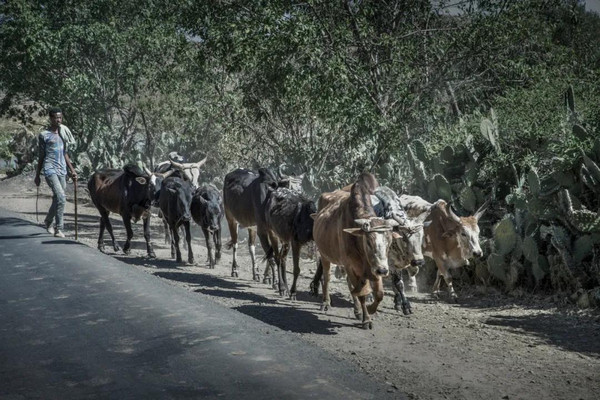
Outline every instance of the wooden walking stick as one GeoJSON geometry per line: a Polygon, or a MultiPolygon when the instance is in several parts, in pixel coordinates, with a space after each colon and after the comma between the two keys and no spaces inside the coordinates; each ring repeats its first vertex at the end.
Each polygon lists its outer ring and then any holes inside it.
{"type": "Polygon", "coordinates": [[[75,240],[78,240],[78,219],[77,200],[77,178],[76,176],[73,180],[74,186],[74,207],[75,227],[75,240]]]}

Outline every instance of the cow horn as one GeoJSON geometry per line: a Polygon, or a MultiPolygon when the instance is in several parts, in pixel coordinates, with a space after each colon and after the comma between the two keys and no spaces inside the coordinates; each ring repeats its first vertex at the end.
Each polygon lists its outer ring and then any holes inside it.
{"type": "Polygon", "coordinates": [[[355,219],[354,222],[361,227],[363,231],[368,232],[370,231],[370,220],[368,219],[355,219]]]}
{"type": "Polygon", "coordinates": [[[206,156],[206,157],[194,165],[198,168],[199,168],[206,163],[208,156],[206,156]]]}
{"type": "Polygon", "coordinates": [[[146,174],[150,176],[152,175],[152,173],[148,168],[144,166],[144,168],[143,169],[146,174]]]}
{"type": "Polygon", "coordinates": [[[459,217],[455,214],[451,205],[452,204],[447,204],[447,209],[448,213],[452,219],[456,222],[460,224],[461,222],[460,217],[459,217]]]}
{"type": "Polygon", "coordinates": [[[287,175],[283,173],[283,168],[286,164],[285,162],[278,166],[278,173],[281,179],[282,178],[287,177],[287,175]]]}
{"type": "Polygon", "coordinates": [[[385,220],[386,227],[396,227],[400,225],[400,224],[397,220],[393,219],[389,219],[385,220]]]}
{"type": "Polygon", "coordinates": [[[176,162],[175,162],[171,160],[171,164],[173,167],[178,169],[181,170],[185,169],[185,166],[183,164],[176,162]]]}
{"type": "Polygon", "coordinates": [[[485,212],[489,206],[491,202],[491,199],[488,198],[480,208],[475,212],[474,217],[477,219],[475,220],[479,220],[480,218],[485,212]]]}

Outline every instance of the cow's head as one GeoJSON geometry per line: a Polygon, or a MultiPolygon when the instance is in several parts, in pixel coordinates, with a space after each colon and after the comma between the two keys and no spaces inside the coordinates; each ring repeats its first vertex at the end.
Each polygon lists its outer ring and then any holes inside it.
{"type": "Polygon", "coordinates": [[[360,238],[361,249],[369,266],[371,274],[376,277],[389,275],[388,252],[393,239],[400,237],[398,233],[393,232],[393,228],[398,226],[398,222],[394,220],[387,220],[377,217],[359,219],[353,220],[358,227],[344,229],[345,232],[360,238]]]}
{"type": "Polygon", "coordinates": [[[412,219],[407,219],[394,230],[399,233],[400,238],[395,240],[402,240],[405,244],[404,248],[412,266],[420,266],[425,263],[422,249],[424,241],[424,227],[428,226],[431,223],[425,221],[431,212],[427,211],[412,219]]]}
{"type": "Polygon", "coordinates": [[[200,167],[206,163],[207,157],[204,158],[204,159],[196,163],[179,163],[171,160],[170,163],[172,167],[180,171],[184,180],[191,182],[194,189],[198,188],[199,185],[198,182],[200,174],[200,167]]]}
{"type": "Polygon", "coordinates": [[[466,259],[473,257],[479,258],[483,256],[483,252],[480,245],[479,236],[480,230],[478,224],[480,218],[486,210],[489,204],[489,199],[476,211],[474,215],[466,217],[460,217],[456,215],[451,206],[447,203],[446,207],[447,215],[454,223],[452,227],[445,231],[442,236],[448,238],[454,236],[456,237],[460,248],[462,257],[466,259]]]}
{"type": "Polygon", "coordinates": [[[223,211],[222,211],[220,198],[218,195],[213,197],[210,195],[208,199],[203,196],[201,189],[197,189],[193,196],[192,203],[192,208],[196,207],[196,202],[200,209],[200,213],[202,220],[202,225],[207,227],[208,231],[212,233],[220,229],[220,223],[223,211]]]}
{"type": "Polygon", "coordinates": [[[169,203],[175,204],[175,215],[177,217],[176,222],[176,226],[183,222],[191,221],[192,217],[190,211],[192,200],[193,189],[190,182],[185,181],[179,178],[171,178],[170,180],[166,181],[161,190],[167,190],[166,196],[167,194],[170,198],[169,203]]]}
{"type": "Polygon", "coordinates": [[[152,181],[152,175],[147,173],[148,172],[134,165],[127,165],[123,168],[124,172],[124,178],[123,182],[124,186],[124,193],[129,209],[134,221],[136,221],[143,217],[146,217],[152,201],[154,190],[154,185],[152,181]]]}

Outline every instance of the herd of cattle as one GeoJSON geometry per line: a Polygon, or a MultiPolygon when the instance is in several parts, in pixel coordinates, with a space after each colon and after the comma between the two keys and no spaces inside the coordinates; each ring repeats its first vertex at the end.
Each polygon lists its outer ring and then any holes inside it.
{"type": "Polygon", "coordinates": [[[409,286],[416,290],[416,275],[426,255],[434,260],[438,269],[434,292],[439,292],[442,277],[447,284],[450,297],[456,298],[450,269],[466,265],[471,257],[481,257],[478,221],[487,207],[487,202],[472,216],[458,217],[443,199],[431,204],[418,196],[398,195],[386,186],[379,186],[375,177],[368,173],[361,174],[354,183],[336,191],[321,194],[317,205],[301,192],[302,176],[287,176],[262,167],[257,171],[237,169],[225,175],[222,193],[212,184],[198,184],[200,169],[207,158],[197,163],[184,163],[174,158],[158,165],[154,172],[130,165],[120,169],[105,169],[94,172],[88,183],[89,194],[101,217],[98,248],[104,252],[104,229],[108,230],[115,251],[119,251],[109,218],[109,212],[120,213],[128,235],[123,250],[129,254],[133,233],[130,222],[142,219],[148,256],[156,257],[150,239],[149,220],[152,206],[158,207],[171,245],[171,256],[182,262],[179,228],[184,228],[189,264],[194,262],[191,242],[190,223],[192,219],[200,226],[205,236],[210,268],[214,268],[221,255],[221,218],[225,215],[231,239],[227,244],[233,254],[231,277],[238,277],[239,266],[236,260],[239,226],[248,229],[248,242],[254,280],[260,280],[260,273],[256,262],[255,245],[258,236],[267,263],[262,282],[272,284],[279,294],[296,298],[300,251],[303,245],[314,241],[319,257],[318,267],[310,289],[315,296],[322,285],[322,311],[330,308],[329,285],[331,263],[343,267],[354,303],[354,312],[364,328],[372,328],[371,314],[375,313],[384,293],[382,279],[391,275],[395,308],[406,314],[413,313],[405,292],[400,272],[406,268],[410,277],[409,286]],[[291,245],[293,262],[293,283],[289,290],[286,275],[286,259],[291,245]],[[367,306],[367,296],[372,293],[374,301],[367,306]]]}

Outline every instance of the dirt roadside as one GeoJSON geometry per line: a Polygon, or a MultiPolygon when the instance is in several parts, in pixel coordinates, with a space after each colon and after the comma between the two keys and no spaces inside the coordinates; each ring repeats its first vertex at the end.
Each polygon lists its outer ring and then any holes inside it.
{"type": "MultiPolygon", "coordinates": [[[[333,278],[332,297],[333,309],[326,314],[319,310],[320,300],[308,295],[309,282],[316,264],[306,257],[301,260],[298,301],[293,302],[279,296],[269,286],[252,281],[248,252],[243,243],[238,253],[242,270],[238,279],[230,278],[231,253],[225,249],[221,262],[211,271],[206,266],[207,253],[201,231],[195,226],[193,243],[196,265],[178,265],[170,257],[170,248],[164,245],[162,224],[155,218],[152,223],[153,240],[158,259],[147,259],[140,223],[134,224],[133,255],[113,254],[129,266],[166,280],[177,287],[207,296],[214,301],[260,320],[278,329],[290,331],[312,345],[357,364],[369,375],[389,386],[389,390],[407,394],[411,399],[600,399],[600,313],[596,310],[580,310],[571,306],[558,306],[545,297],[526,295],[511,297],[487,288],[458,288],[459,304],[449,304],[445,298],[437,299],[426,293],[430,288],[422,285],[420,293],[410,295],[414,314],[407,317],[393,310],[392,289],[386,290],[386,296],[374,321],[374,330],[362,330],[355,319],[344,281],[333,278]]],[[[25,219],[36,222],[36,191],[31,174],[0,181],[0,207],[21,213],[25,219]]],[[[96,249],[99,216],[96,210],[86,203],[85,183],[80,181],[78,214],[79,241],[96,249]]],[[[69,238],[74,238],[73,191],[69,184],[65,231],[69,238]]],[[[38,205],[41,222],[51,202],[48,186],[42,182],[38,205]]],[[[113,215],[113,224],[118,241],[122,244],[125,234],[122,223],[113,215]]],[[[225,226],[224,242],[229,236],[225,226]]]]}

